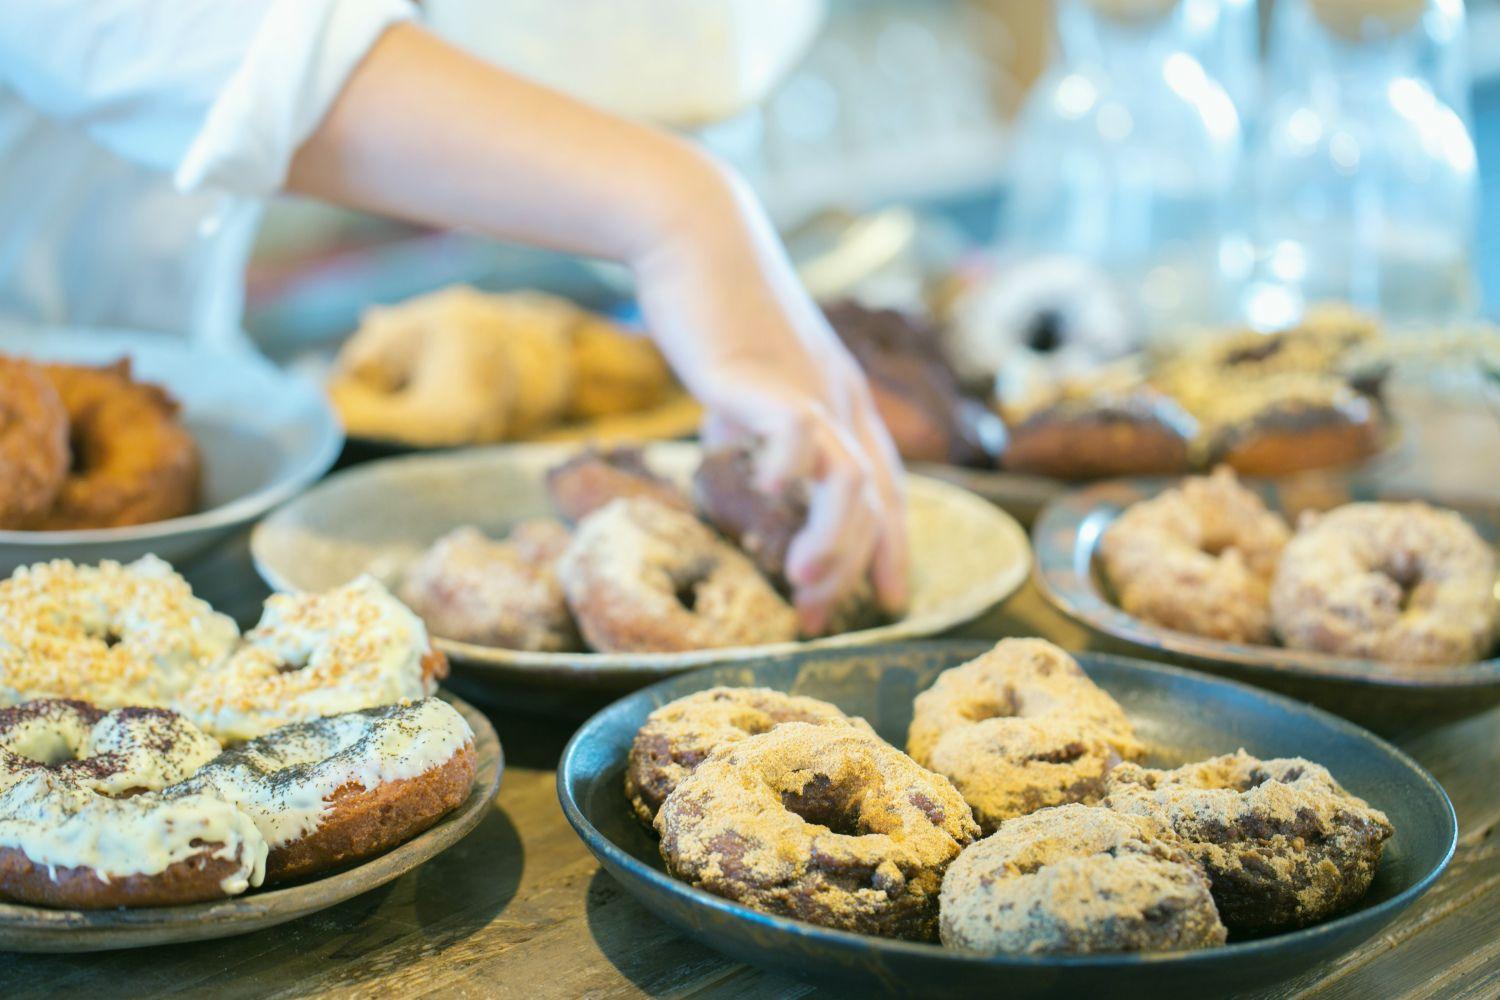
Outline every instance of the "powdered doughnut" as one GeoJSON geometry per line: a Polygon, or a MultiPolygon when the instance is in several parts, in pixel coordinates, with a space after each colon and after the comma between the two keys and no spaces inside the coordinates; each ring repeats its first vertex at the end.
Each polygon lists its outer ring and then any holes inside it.
{"type": "Polygon", "coordinates": [[[69,471],[68,415],[54,386],[39,367],[21,360],[0,356],[0,530],[29,529],[50,509],[69,471]]]}
{"type": "Polygon", "coordinates": [[[744,556],[688,513],[639,497],[617,500],[584,519],[559,564],[559,573],[576,622],[591,647],[602,652],[667,652],[791,641],[797,634],[796,614],[744,556]]]}
{"type": "Polygon", "coordinates": [[[424,830],[468,798],[476,768],[472,731],[461,715],[441,700],[428,699],[291,724],[226,751],[181,787],[183,791],[212,791],[233,803],[250,817],[271,849],[266,862],[267,879],[276,881],[310,874],[381,853],[424,830]]]}
{"type": "Polygon", "coordinates": [[[676,510],[691,511],[691,505],[682,491],[669,481],[655,474],[647,465],[640,448],[620,447],[605,451],[587,449],[546,472],[546,482],[549,496],[555,511],[564,519],[575,524],[616,499],[631,497],[644,497],[676,510]]]}
{"type": "Polygon", "coordinates": [[[274,595],[267,599],[261,620],[229,658],[204,675],[179,699],[180,711],[225,741],[247,740],[289,723],[430,696],[447,672],[446,658],[431,647],[423,622],[371,577],[363,576],[348,584],[321,594],[274,595]]]}
{"type": "Polygon", "coordinates": [[[986,953],[1068,953],[1181,951],[1225,944],[1226,936],[1202,869],[1160,822],[1095,806],[1066,804],[1005,821],[996,833],[966,848],[947,870],[941,890],[941,939],[946,946],[986,953]]]}
{"type": "Polygon", "coordinates": [[[877,738],[850,727],[789,722],[719,748],[678,784],[655,817],[662,855],[671,874],[694,885],[757,910],[856,932],[925,940],[936,938],[938,893],[945,868],[979,833],[966,804],[946,779],[927,771],[877,738]]]}
{"type": "Polygon", "coordinates": [[[151,555],[124,566],[108,560],[96,566],[80,566],[61,560],[21,568],[0,584],[0,705],[38,697],[77,698],[105,708],[172,705],[187,688],[231,653],[240,635],[232,619],[213,611],[168,564],[151,555]]]}
{"type": "Polygon", "coordinates": [[[1413,502],[1349,504],[1322,515],[1303,526],[1285,550],[1271,589],[1271,615],[1278,634],[1287,646],[1343,655],[1412,663],[1461,664],[1484,658],[1495,640],[1497,564],[1494,551],[1458,514],[1413,502]]]}
{"type": "Polygon", "coordinates": [[[1153,817],[1167,824],[1207,871],[1218,910],[1225,924],[1236,933],[1263,933],[1305,926],[1345,909],[1365,894],[1378,866],[1384,843],[1394,832],[1385,815],[1344,790],[1322,766],[1299,758],[1259,761],[1242,751],[1165,771],[1124,764],[1111,773],[1105,806],[1125,813],[1153,817]]]}
{"type": "Polygon", "coordinates": [[[569,542],[568,530],[557,521],[538,519],[519,523],[504,541],[493,541],[473,526],[460,527],[438,539],[407,571],[398,593],[402,600],[424,620],[431,632],[449,639],[511,649],[554,652],[576,649],[580,643],[554,565],[569,542]]]}
{"type": "Polygon", "coordinates": [[[76,908],[171,905],[235,895],[262,881],[267,844],[247,817],[215,795],[162,793],[219,753],[218,743],[175,714],[161,709],[125,708],[106,714],[78,701],[33,701],[0,711],[0,897],[31,904],[76,908]]]}
{"type": "Polygon", "coordinates": [[[1175,630],[1232,641],[1262,643],[1270,639],[1268,596],[1270,579],[1290,532],[1280,516],[1268,510],[1257,494],[1240,486],[1231,470],[1221,467],[1208,477],[1191,477],[1150,499],[1131,505],[1104,531],[1099,553],[1123,610],[1143,620],[1175,630]]]}
{"type": "Polygon", "coordinates": [[[1005,639],[978,659],[943,672],[931,687],[917,696],[906,749],[917,762],[949,778],[972,807],[982,828],[991,832],[1004,820],[1056,804],[1095,801],[1104,794],[1106,774],[1122,759],[1140,757],[1144,751],[1120,705],[1090,680],[1072,657],[1051,643],[1037,639],[1005,639]]]}
{"type": "Polygon", "coordinates": [[[818,725],[851,725],[870,731],[864,720],[847,716],[834,705],[814,698],[785,694],[771,689],[715,687],[674,700],[652,712],[635,736],[626,769],[625,792],[637,816],[649,826],[662,803],[679,782],[719,746],[768,731],[782,723],[795,721],[818,725]]]}

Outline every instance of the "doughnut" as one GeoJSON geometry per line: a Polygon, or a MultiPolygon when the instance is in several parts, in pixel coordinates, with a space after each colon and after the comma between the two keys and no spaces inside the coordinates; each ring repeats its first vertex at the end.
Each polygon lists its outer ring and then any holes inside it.
{"type": "Polygon", "coordinates": [[[933,685],[916,697],[906,750],[920,764],[948,778],[973,808],[982,830],[993,832],[1004,820],[1063,803],[1096,801],[1103,795],[1107,772],[1122,760],[1140,757],[1145,753],[1120,705],[1091,681],[1071,656],[1045,640],[1012,638],[1000,641],[992,650],[974,660],[941,673],[933,685]]]}
{"type": "Polygon", "coordinates": [[[431,647],[423,622],[370,576],[361,576],[347,585],[319,594],[273,595],[266,601],[262,617],[231,655],[206,672],[179,698],[176,707],[201,727],[227,742],[251,739],[283,725],[432,695],[439,679],[447,675],[447,659],[431,647]]]}
{"type": "Polygon", "coordinates": [[[612,501],[624,497],[645,497],[666,506],[685,511],[691,511],[690,501],[677,486],[654,473],[645,462],[641,449],[634,447],[619,447],[608,450],[586,449],[546,473],[546,485],[553,508],[561,518],[575,524],[612,501]]]}
{"type": "Polygon", "coordinates": [[[1259,496],[1239,484],[1232,470],[1221,467],[1208,477],[1190,477],[1150,499],[1130,505],[1103,533],[1099,548],[1105,571],[1123,610],[1147,622],[1188,633],[1237,642],[1264,643],[1271,638],[1268,602],[1269,583],[1290,532],[1282,518],[1266,508],[1259,496]]]}
{"type": "Polygon", "coordinates": [[[1496,638],[1496,553],[1460,515],[1418,502],[1349,504],[1308,520],[1285,549],[1271,587],[1271,619],[1280,638],[1289,647],[1357,657],[1417,664],[1462,664],[1487,656],[1496,638]]]}
{"type": "Polygon", "coordinates": [[[162,709],[126,708],[105,713],[78,701],[40,700],[0,710],[0,897],[26,904],[85,909],[172,905],[237,895],[263,880],[267,846],[249,817],[218,796],[170,789],[219,753],[218,743],[176,714],[162,709]]]}
{"type": "Polygon", "coordinates": [[[682,651],[793,641],[797,634],[797,616],[748,559],[690,514],[642,497],[615,500],[582,520],[557,567],[568,602],[583,637],[594,650],[613,653],[682,651]]]}
{"type": "Polygon", "coordinates": [[[156,522],[189,514],[198,507],[203,463],[195,440],[179,421],[177,403],[161,388],[132,380],[130,361],[122,360],[112,365],[99,367],[53,364],[43,366],[67,413],[72,466],[50,509],[32,526],[39,530],[66,530],[126,526],[156,522]]]}
{"type": "Polygon", "coordinates": [[[1223,388],[1205,415],[1204,455],[1208,464],[1223,464],[1246,476],[1284,476],[1303,471],[1349,465],[1374,455],[1382,447],[1384,420],[1376,403],[1338,378],[1294,372],[1223,388]]]}
{"type": "Polygon", "coordinates": [[[0,355],[0,530],[29,529],[50,509],[67,476],[70,464],[67,413],[54,386],[39,366],[0,355]]]}
{"type": "Polygon", "coordinates": [[[168,564],[151,555],[128,564],[105,561],[96,566],[78,566],[64,559],[20,568],[0,585],[0,704],[11,704],[37,697],[76,698],[109,710],[129,706],[170,706],[198,679],[230,655],[240,636],[233,620],[212,610],[168,564]]]}
{"type": "Polygon", "coordinates": [[[1089,382],[1061,387],[1008,412],[1008,440],[1002,463],[1007,470],[1064,479],[1091,479],[1138,475],[1168,475],[1186,472],[1191,461],[1190,446],[1197,432],[1197,421],[1173,399],[1143,384],[1100,388],[1089,382]]]}
{"type": "Polygon", "coordinates": [[[981,953],[1073,953],[1182,951],[1225,944],[1226,934],[1201,866],[1179,845],[1170,830],[1151,818],[1118,813],[1098,806],[1064,804],[1005,821],[994,834],[966,848],[946,870],[940,896],[940,936],[945,946],[981,953]]]}
{"type": "Polygon", "coordinates": [[[1169,770],[1154,770],[1127,763],[1111,772],[1105,805],[1122,813],[1154,817],[1170,827],[1207,872],[1220,917],[1231,932],[1257,934],[1305,926],[1341,911],[1363,896],[1376,872],[1384,843],[1394,832],[1385,814],[1344,790],[1322,766],[1300,758],[1259,760],[1242,751],[1169,770]]]}
{"type": "Polygon", "coordinates": [[[439,818],[468,799],[476,768],[472,731],[462,716],[444,701],[429,699],[366,709],[288,725],[224,751],[180,787],[180,791],[218,794],[244,812],[267,843],[266,880],[273,882],[304,876],[379,854],[432,826],[439,818]]]}
{"type": "Polygon", "coordinates": [[[919,940],[936,939],[939,890],[945,868],[980,833],[964,800],[945,778],[930,772],[874,736],[853,727],[787,722],[766,732],[721,746],[681,781],[660,807],[655,822],[667,871],[693,885],[756,910],[849,931],[919,940]]]}
{"type": "Polygon", "coordinates": [[[625,792],[637,816],[649,827],[662,803],[679,782],[719,746],[768,731],[783,722],[801,722],[817,725],[853,726],[872,732],[862,719],[849,717],[834,705],[809,697],[790,695],[769,689],[716,687],[680,698],[653,711],[637,732],[628,757],[625,778],[625,792]]]}
{"type": "Polygon", "coordinates": [[[441,537],[408,568],[399,591],[400,598],[423,619],[431,632],[444,638],[490,646],[531,651],[557,652],[577,649],[580,643],[554,565],[570,540],[566,527],[549,519],[535,519],[519,523],[504,541],[492,541],[474,526],[461,527],[441,537]]]}
{"type": "Polygon", "coordinates": [[[630,334],[605,318],[584,313],[571,334],[572,360],[575,374],[574,389],[567,411],[568,420],[589,421],[653,409],[663,404],[676,389],[673,377],[656,346],[646,336],[630,334]]]}

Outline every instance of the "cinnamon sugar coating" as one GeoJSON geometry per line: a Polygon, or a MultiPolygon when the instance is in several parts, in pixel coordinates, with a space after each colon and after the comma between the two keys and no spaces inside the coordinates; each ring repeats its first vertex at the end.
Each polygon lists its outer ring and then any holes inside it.
{"type": "Polygon", "coordinates": [[[932,687],[917,696],[907,742],[908,753],[919,763],[949,778],[972,806],[983,829],[991,832],[1005,819],[1061,803],[1097,801],[1103,794],[1106,774],[1119,760],[1140,757],[1144,751],[1121,707],[1092,682],[1069,654],[1041,639],[1005,639],[978,659],[942,673],[932,687]]]}
{"type": "Polygon", "coordinates": [[[1072,953],[1187,950],[1224,944],[1226,936],[1202,869],[1166,828],[1152,818],[1123,815],[1098,806],[1066,804],[1005,821],[996,833],[966,848],[945,874],[941,894],[941,939],[946,946],[985,953],[1072,953]]]}
{"type": "Polygon", "coordinates": [[[788,722],[764,733],[721,746],[679,783],[658,812],[655,824],[668,871],[691,884],[760,911],[861,933],[925,940],[936,939],[939,889],[945,867],[980,833],[964,800],[946,779],[925,770],[876,737],[851,727],[788,722]]]}
{"type": "Polygon", "coordinates": [[[1169,826],[1208,873],[1214,898],[1224,923],[1236,933],[1259,934],[1306,926],[1343,910],[1363,896],[1376,872],[1384,844],[1394,831],[1385,815],[1343,789],[1323,766],[1298,758],[1259,760],[1241,751],[1164,771],[1125,764],[1111,773],[1105,805],[1122,813],[1155,818],[1169,826]]]}

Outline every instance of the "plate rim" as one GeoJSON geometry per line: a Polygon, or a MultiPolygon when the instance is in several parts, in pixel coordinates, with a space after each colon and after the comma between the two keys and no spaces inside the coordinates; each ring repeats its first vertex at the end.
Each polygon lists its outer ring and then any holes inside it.
{"type": "MultiPolygon", "coordinates": [[[[943,496],[993,521],[993,527],[1019,555],[1006,571],[983,580],[936,625],[923,624],[925,616],[810,640],[668,653],[605,654],[588,651],[565,653],[522,652],[432,636],[434,645],[470,672],[503,676],[517,673],[547,674],[586,678],[603,675],[663,676],[705,666],[814,649],[837,649],[889,643],[924,634],[910,631],[913,623],[926,634],[963,625],[1012,595],[1024,584],[1032,569],[1033,555],[1030,537],[1012,515],[960,486],[934,478],[907,473],[907,487],[943,496]]],[[[365,463],[334,473],[303,496],[310,497],[330,483],[377,475],[381,467],[394,463],[439,464],[486,454],[501,455],[524,452],[553,455],[559,460],[577,452],[577,442],[519,442],[403,455],[365,463]]],[[[250,535],[250,559],[260,577],[276,592],[295,592],[299,589],[270,564],[265,554],[265,538],[296,511],[295,503],[274,512],[255,526],[250,535]]],[[[700,447],[697,442],[648,442],[647,452],[687,453],[700,447]]]]}
{"type": "Polygon", "coordinates": [[[86,910],[53,908],[0,901],[0,951],[39,953],[90,953],[216,939],[250,933],[318,913],[371,891],[415,870],[463,840],[484,820],[498,793],[505,770],[504,747],[486,715],[473,705],[443,689],[437,694],[461,713],[474,732],[476,752],[491,745],[495,753],[494,774],[477,773],[466,801],[422,833],[358,865],[312,880],[216,900],[172,906],[86,910]],[[374,874],[375,880],[353,891],[336,895],[311,906],[301,899],[361,873],[374,874]],[[181,927],[204,927],[205,933],[173,938],[172,930],[181,927]],[[271,912],[277,902],[299,902],[296,910],[281,915],[271,912]],[[35,941],[16,943],[6,940],[10,933],[34,936],[35,941]],[[84,934],[88,936],[78,947],[67,947],[69,935],[84,934]],[[444,846],[431,849],[439,834],[453,836],[444,846]],[[110,935],[141,940],[107,941],[110,935]]]}
{"type": "MultiPolygon", "coordinates": [[[[1092,574],[1081,571],[1079,547],[1087,544],[1091,570],[1101,526],[1092,522],[1112,520],[1122,508],[1111,495],[1127,490],[1142,499],[1157,495],[1181,477],[1129,477],[1103,481],[1067,491],[1047,503],[1033,525],[1033,579],[1045,599],[1068,617],[1094,631],[1145,650],[1231,667],[1250,676],[1273,678],[1294,677],[1380,690],[1455,691],[1500,686],[1500,655],[1455,666],[1402,666],[1387,662],[1270,645],[1227,642],[1152,625],[1109,602],[1094,586],[1092,574]],[[1097,539],[1085,542],[1086,531],[1097,539]]],[[[1430,502],[1441,507],[1444,501],[1431,497],[1430,502]]]]}
{"type": "MultiPolygon", "coordinates": [[[[683,677],[669,678],[626,695],[592,715],[570,738],[559,760],[555,786],[564,814],[575,832],[602,865],[617,867],[655,887],[738,920],[745,920],[764,929],[828,943],[843,949],[890,949],[906,957],[968,965],[973,962],[996,969],[1132,968],[1172,963],[1176,966],[1205,964],[1273,952],[1326,938],[1356,920],[1382,926],[1427,892],[1448,869],[1460,838],[1456,812],[1446,790],[1417,760],[1373,732],[1315,706],[1238,681],[1159,663],[1106,653],[1070,652],[1087,669],[1089,660],[1164,675],[1193,683],[1233,688],[1239,695],[1316,719],[1341,733],[1376,745],[1435,794],[1445,808],[1446,844],[1440,861],[1414,883],[1382,902],[1281,934],[1191,951],[1054,955],[1011,953],[985,955],[934,944],[876,937],[823,927],[788,918],[762,913],[686,884],[641,862],[592,825],[569,790],[578,757],[589,733],[626,703],[683,681],[683,677]]],[[[983,640],[926,640],[881,647],[892,652],[957,651],[977,655],[994,645],[983,640]]],[[[828,656],[848,650],[818,650],[813,656],[828,656]]]]}

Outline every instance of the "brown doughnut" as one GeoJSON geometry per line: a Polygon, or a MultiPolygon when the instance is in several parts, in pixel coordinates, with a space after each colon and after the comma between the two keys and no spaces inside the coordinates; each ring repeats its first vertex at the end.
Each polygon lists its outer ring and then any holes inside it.
{"type": "Polygon", "coordinates": [[[925,770],[894,748],[855,728],[790,722],[719,748],[678,784],[655,817],[661,852],[670,873],[702,889],[760,911],[854,932],[933,941],[937,935],[938,895],[945,867],[980,833],[964,801],[946,779],[925,770]]]}
{"type": "Polygon", "coordinates": [[[1334,376],[1286,375],[1265,379],[1248,387],[1229,390],[1220,398],[1206,438],[1206,458],[1209,464],[1226,464],[1242,475],[1273,477],[1304,471],[1350,465],[1376,454],[1382,445],[1385,421],[1374,402],[1334,376]]]}
{"type": "Polygon", "coordinates": [[[746,557],[690,514],[642,497],[616,500],[582,520],[557,568],[568,602],[582,634],[592,648],[602,652],[668,652],[785,642],[797,638],[797,616],[746,557]]]}
{"type": "Polygon", "coordinates": [[[1459,514],[1418,503],[1352,503],[1310,519],[1285,548],[1271,587],[1271,616],[1277,632],[1286,646],[1348,656],[1421,664],[1463,664],[1485,657],[1494,644],[1499,605],[1494,594],[1497,571],[1495,552],[1459,514]]]}
{"type": "Polygon", "coordinates": [[[177,402],[157,386],[133,381],[128,359],[105,367],[46,365],[45,370],[67,411],[73,466],[51,509],[33,525],[40,531],[114,527],[150,523],[186,515],[198,508],[202,463],[196,442],[179,421],[177,402]]]}
{"type": "Polygon", "coordinates": [[[1007,470],[1070,480],[1092,479],[1136,475],[1170,475],[1184,473],[1190,465],[1190,446],[1196,431],[1196,421],[1169,397],[1142,387],[1127,394],[1102,394],[1089,398],[1062,398],[1034,409],[1008,425],[1009,438],[1002,462],[1007,470]]]}
{"type": "Polygon", "coordinates": [[[1073,953],[1181,951],[1225,944],[1226,935],[1202,868],[1158,820],[1080,804],[1065,804],[1005,821],[996,833],[966,848],[945,874],[941,895],[941,939],[946,946],[984,953],[1073,953]]]}
{"type": "Polygon", "coordinates": [[[817,725],[851,725],[870,731],[863,719],[849,717],[834,705],[814,698],[791,695],[769,689],[716,687],[679,698],[653,711],[635,736],[627,763],[624,789],[637,816],[649,827],[662,803],[681,780],[719,746],[768,731],[781,723],[796,721],[817,725]]]}
{"type": "Polygon", "coordinates": [[[616,499],[627,497],[646,497],[666,506],[690,513],[692,506],[685,494],[673,483],[655,474],[646,463],[641,449],[634,447],[619,447],[608,450],[586,449],[546,473],[546,484],[551,502],[558,515],[570,523],[577,524],[590,514],[616,499]]]}
{"type": "Polygon", "coordinates": [[[41,368],[26,361],[0,356],[0,529],[11,530],[32,528],[52,505],[68,473],[69,457],[67,413],[57,392],[41,368]]]}
{"type": "Polygon", "coordinates": [[[1268,598],[1270,580],[1290,533],[1282,517],[1267,509],[1259,496],[1239,484],[1232,471],[1223,466],[1207,477],[1190,477],[1154,497],[1131,505],[1104,531],[1098,551],[1123,611],[1169,629],[1237,642],[1266,643],[1271,637],[1268,598]]]}
{"type": "Polygon", "coordinates": [[[1120,760],[1141,757],[1144,752],[1125,713],[1111,697],[1091,681],[1070,655],[1044,639],[1003,639],[991,651],[966,664],[944,671],[931,687],[917,696],[908,736],[907,751],[919,763],[950,779],[974,810],[982,829],[991,833],[1006,819],[1064,803],[1097,801],[1104,793],[1106,775],[1120,760]]]}
{"type": "Polygon", "coordinates": [[[1208,873],[1215,902],[1226,927],[1237,933],[1258,934],[1295,928],[1319,921],[1350,906],[1365,894],[1377,869],[1385,842],[1394,832],[1385,814],[1345,791],[1321,765],[1299,758],[1260,761],[1241,751],[1170,770],[1153,770],[1126,763],[1111,773],[1105,806],[1127,814],[1154,817],[1171,828],[1208,873]]]}

